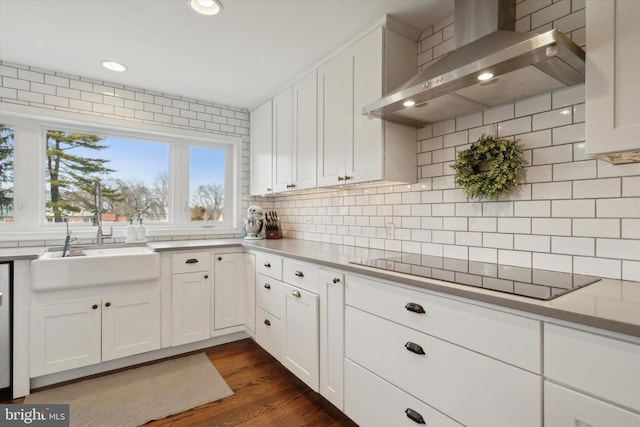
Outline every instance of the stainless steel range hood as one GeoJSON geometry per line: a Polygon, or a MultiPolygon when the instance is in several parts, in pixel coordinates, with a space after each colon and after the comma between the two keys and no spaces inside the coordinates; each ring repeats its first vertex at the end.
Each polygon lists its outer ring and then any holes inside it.
{"type": "Polygon", "coordinates": [[[419,74],[380,100],[363,107],[363,113],[398,123],[421,127],[426,124],[464,115],[524,98],[584,82],[585,68],[585,54],[583,50],[561,33],[554,29],[541,34],[501,31],[507,29],[513,29],[514,0],[456,0],[454,22],[457,48],[429,66],[419,74]],[[494,75],[487,80],[481,82],[477,77],[485,72],[494,75]],[[406,106],[406,102],[413,102],[414,106],[406,106]]]}

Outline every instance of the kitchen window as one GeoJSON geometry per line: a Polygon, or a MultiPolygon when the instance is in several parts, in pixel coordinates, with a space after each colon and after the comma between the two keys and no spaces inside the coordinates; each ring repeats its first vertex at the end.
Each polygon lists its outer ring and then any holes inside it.
{"type": "Polygon", "coordinates": [[[103,225],[113,226],[116,238],[124,236],[126,226],[131,220],[136,224],[142,219],[150,236],[236,233],[238,229],[240,191],[239,180],[241,138],[176,130],[166,131],[153,126],[146,132],[143,125],[119,128],[99,125],[17,117],[10,126],[2,126],[0,147],[0,230],[6,239],[22,239],[26,231],[35,237],[47,239],[58,238],[64,228],[63,221],[68,220],[73,233],[82,239],[95,235],[93,223],[96,207],[93,190],[96,180],[101,182],[103,203],[101,207],[103,225]],[[17,213],[13,218],[13,204],[17,213]]]}

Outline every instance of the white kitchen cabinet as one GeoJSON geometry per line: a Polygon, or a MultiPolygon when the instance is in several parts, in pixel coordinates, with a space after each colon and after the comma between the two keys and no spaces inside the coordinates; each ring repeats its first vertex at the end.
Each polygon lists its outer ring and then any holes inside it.
{"type": "Polygon", "coordinates": [[[160,304],[158,292],[139,292],[138,293],[115,295],[102,299],[102,361],[110,360],[150,351],[160,348],[160,304]]]}
{"type": "Polygon", "coordinates": [[[210,297],[211,281],[210,274],[207,270],[199,272],[174,274],[172,278],[172,345],[175,346],[203,340],[210,338],[210,325],[211,321],[210,306],[210,297]]]}
{"type": "Polygon", "coordinates": [[[320,290],[319,299],[319,336],[320,342],[319,346],[320,354],[320,393],[335,406],[340,410],[344,410],[344,286],[345,276],[342,272],[324,268],[319,268],[319,275],[320,290]]]}
{"type": "Polygon", "coordinates": [[[255,317],[249,313],[255,310],[255,270],[254,255],[239,252],[237,253],[214,253],[214,294],[212,304],[214,316],[214,329],[219,330],[242,325],[249,321],[248,328],[253,331],[255,327],[255,317]]]}
{"type": "Polygon", "coordinates": [[[465,425],[501,427],[540,427],[542,422],[542,389],[540,376],[433,337],[352,307],[347,306],[345,310],[345,357],[375,374],[458,422],[465,425]]]}
{"type": "Polygon", "coordinates": [[[175,346],[208,339],[211,333],[211,279],[210,262],[211,254],[208,250],[198,252],[180,252],[172,255],[172,300],[171,304],[172,310],[172,345],[175,346]]]}
{"type": "Polygon", "coordinates": [[[280,192],[290,190],[293,188],[293,138],[293,89],[290,87],[285,90],[273,98],[273,155],[272,159],[273,163],[273,192],[280,192]]]}
{"type": "Polygon", "coordinates": [[[318,70],[318,186],[328,186],[375,181],[416,182],[416,129],[362,116],[362,107],[381,98],[385,93],[399,82],[413,76],[417,70],[415,50],[415,42],[394,31],[388,24],[377,28],[324,64],[318,70]]]}
{"type": "Polygon", "coordinates": [[[55,304],[40,305],[31,307],[31,363],[30,376],[34,377],[98,363],[101,361],[101,300],[98,298],[55,304]]]}
{"type": "Polygon", "coordinates": [[[283,288],[285,297],[283,327],[282,364],[315,391],[319,392],[319,352],[318,295],[284,283],[283,288]]]}
{"type": "Polygon", "coordinates": [[[570,426],[574,427],[640,427],[640,415],[599,400],[592,397],[549,382],[545,382],[544,390],[545,426],[554,427],[570,426]]]}
{"type": "Polygon", "coordinates": [[[250,195],[267,195],[272,193],[273,166],[272,162],[273,158],[273,143],[272,138],[273,129],[272,100],[269,100],[251,112],[250,124],[251,128],[250,173],[250,195]]]}
{"type": "Polygon", "coordinates": [[[622,162],[631,157],[640,162],[640,87],[637,83],[637,77],[640,73],[640,56],[635,54],[640,36],[640,26],[636,25],[640,18],[640,2],[633,0],[586,0],[586,111],[586,139],[585,150],[587,155],[594,156],[614,163],[622,162]],[[614,153],[627,153],[619,157],[614,153]]]}
{"type": "Polygon", "coordinates": [[[160,348],[160,308],[159,297],[156,292],[137,292],[83,300],[33,306],[31,313],[31,376],[33,377],[85,366],[160,348]]]}
{"type": "Polygon", "coordinates": [[[317,183],[317,98],[317,70],[312,72],[293,84],[293,188],[297,190],[315,188],[317,183]]]}
{"type": "Polygon", "coordinates": [[[10,306],[11,302],[10,287],[10,264],[6,263],[0,263],[0,389],[9,387],[11,382],[11,376],[10,372],[11,366],[11,311],[10,306]]]}
{"type": "MultiPolygon", "coordinates": [[[[598,334],[550,323],[544,323],[544,367],[545,377],[549,380],[624,407],[629,408],[640,415],[640,340],[634,339],[625,340],[602,336],[598,334]]],[[[572,414],[572,407],[566,407],[567,416],[572,414]]]]}
{"type": "Polygon", "coordinates": [[[347,359],[344,363],[345,367],[345,382],[347,386],[345,392],[345,407],[344,412],[359,425],[365,427],[375,426],[414,427],[418,424],[425,424],[430,427],[461,427],[462,425],[374,374],[347,359]]]}

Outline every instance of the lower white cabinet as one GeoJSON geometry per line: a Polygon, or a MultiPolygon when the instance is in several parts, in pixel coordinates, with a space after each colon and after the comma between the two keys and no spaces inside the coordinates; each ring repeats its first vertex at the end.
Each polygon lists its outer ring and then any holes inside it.
{"type": "Polygon", "coordinates": [[[255,318],[252,314],[255,308],[255,255],[243,253],[215,253],[213,257],[214,273],[214,292],[212,305],[214,316],[214,329],[219,330],[244,324],[251,330],[255,330],[255,318]]]}
{"type": "Polygon", "coordinates": [[[565,426],[572,427],[640,427],[640,415],[636,414],[589,396],[549,382],[545,382],[544,390],[545,414],[545,427],[561,427],[565,426]]]}
{"type": "Polygon", "coordinates": [[[320,355],[320,394],[340,410],[344,410],[344,291],[345,275],[341,272],[320,267],[319,272],[320,293],[319,298],[319,318],[320,324],[319,335],[320,341],[319,345],[320,355]]]}
{"type": "Polygon", "coordinates": [[[283,332],[283,323],[281,319],[259,307],[256,308],[256,342],[271,355],[278,360],[281,360],[282,356],[283,332]]]}
{"type": "Polygon", "coordinates": [[[541,381],[540,376],[376,316],[347,305],[345,312],[345,357],[369,370],[463,425],[502,427],[540,427],[542,420],[541,381]]]}
{"type": "Polygon", "coordinates": [[[207,270],[198,272],[176,274],[172,275],[172,345],[177,346],[210,338],[210,326],[211,320],[210,307],[211,277],[207,270]]]}
{"type": "Polygon", "coordinates": [[[430,427],[461,427],[461,425],[395,386],[347,359],[344,363],[345,383],[345,407],[344,412],[359,425],[365,427],[411,427],[417,424],[425,424],[430,427]]]}
{"type": "Polygon", "coordinates": [[[281,363],[308,385],[312,390],[319,392],[319,343],[318,336],[319,332],[318,313],[318,295],[284,283],[283,288],[285,297],[283,327],[283,342],[281,363]]]}
{"type": "Polygon", "coordinates": [[[85,366],[160,348],[160,306],[158,292],[140,292],[74,301],[33,306],[31,312],[31,377],[35,377],[85,366]]]}

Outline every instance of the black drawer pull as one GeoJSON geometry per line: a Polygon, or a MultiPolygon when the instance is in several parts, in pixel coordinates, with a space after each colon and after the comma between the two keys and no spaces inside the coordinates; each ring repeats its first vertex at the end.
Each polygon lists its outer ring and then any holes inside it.
{"type": "Polygon", "coordinates": [[[265,325],[270,326],[271,324],[271,322],[267,319],[265,319],[264,322],[265,325]]]}
{"type": "Polygon", "coordinates": [[[302,271],[296,271],[295,274],[295,276],[300,277],[304,277],[304,275],[302,271]]]}
{"type": "Polygon", "coordinates": [[[185,260],[186,265],[187,264],[194,264],[199,262],[198,259],[192,258],[185,260]]]}
{"type": "Polygon", "coordinates": [[[98,306],[99,305],[96,304],[92,305],[92,309],[94,309],[94,310],[98,308],[98,306]]]}
{"type": "Polygon", "coordinates": [[[269,283],[265,283],[264,286],[264,288],[269,289],[271,289],[271,287],[269,283]]]}
{"type": "Polygon", "coordinates": [[[271,268],[271,264],[269,262],[265,262],[264,265],[264,267],[269,268],[271,268]]]}
{"type": "Polygon", "coordinates": [[[110,307],[111,305],[111,303],[110,302],[106,302],[105,305],[106,307],[110,307]]]}
{"type": "Polygon", "coordinates": [[[405,305],[405,309],[412,312],[421,314],[426,313],[424,309],[420,304],[410,302],[405,305]]]}
{"type": "Polygon", "coordinates": [[[422,347],[419,345],[415,343],[411,342],[406,342],[405,347],[407,350],[420,355],[424,355],[425,353],[422,347]]]}
{"type": "Polygon", "coordinates": [[[219,261],[222,261],[222,257],[217,257],[218,262],[219,261]]]}
{"type": "Polygon", "coordinates": [[[337,278],[333,278],[333,283],[336,284],[340,282],[340,278],[336,277],[337,278]]]}
{"type": "Polygon", "coordinates": [[[405,411],[407,417],[409,418],[416,423],[421,424],[426,424],[423,417],[416,411],[408,407],[405,411]]]}

